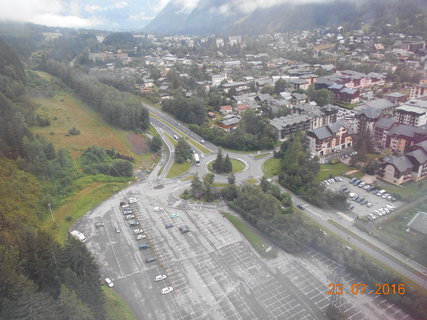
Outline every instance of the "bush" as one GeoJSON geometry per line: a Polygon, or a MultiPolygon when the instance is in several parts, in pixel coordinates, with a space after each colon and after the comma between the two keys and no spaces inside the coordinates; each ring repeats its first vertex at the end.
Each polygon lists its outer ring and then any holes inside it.
{"type": "Polygon", "coordinates": [[[80,131],[74,127],[71,129],[70,129],[68,133],[71,135],[79,135],[80,133],[80,131]]]}

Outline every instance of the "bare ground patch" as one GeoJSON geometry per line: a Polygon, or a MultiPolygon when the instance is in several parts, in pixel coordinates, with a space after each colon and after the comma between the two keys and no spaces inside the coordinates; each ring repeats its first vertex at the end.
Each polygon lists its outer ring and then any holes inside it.
{"type": "Polygon", "coordinates": [[[149,145],[148,138],[145,137],[134,133],[130,133],[126,136],[131,145],[131,149],[133,153],[137,154],[141,154],[149,152],[150,148],[149,145]]]}

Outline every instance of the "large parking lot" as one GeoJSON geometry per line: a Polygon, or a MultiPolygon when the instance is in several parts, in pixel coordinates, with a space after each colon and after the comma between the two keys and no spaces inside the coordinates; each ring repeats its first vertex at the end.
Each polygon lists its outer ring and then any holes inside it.
{"type": "MultiPolygon", "coordinates": [[[[218,205],[203,205],[182,201],[177,195],[182,192],[182,182],[170,183],[160,187],[146,182],[105,202],[90,212],[75,224],[74,228],[84,233],[88,239],[86,244],[100,265],[103,277],[109,277],[114,283],[113,290],[117,291],[129,305],[137,319],[325,319],[324,312],[329,302],[327,274],[335,267],[333,262],[319,254],[311,251],[297,257],[279,250],[278,259],[263,260],[220,213],[218,205]],[[132,197],[137,201],[129,204],[130,213],[125,215],[119,205],[121,201],[128,201],[132,197]],[[136,240],[135,229],[142,229],[145,239],[136,240]],[[178,228],[187,225],[191,231],[183,234],[178,228]],[[162,295],[161,290],[172,286],[173,292],[162,295]],[[166,279],[157,282],[153,279],[159,275],[166,275],[166,279]],[[146,263],[147,257],[156,257],[157,261],[146,263]],[[139,251],[140,244],[146,244],[150,247],[139,251]],[[130,228],[131,221],[138,221],[139,225],[130,228]],[[167,229],[164,225],[173,223],[173,227],[167,229]],[[130,215],[135,215],[134,219],[125,219],[130,215]]],[[[374,299],[365,298],[361,306],[350,296],[341,300],[351,320],[382,318],[370,314],[382,314],[384,310],[375,305],[374,299]],[[367,304],[371,309],[365,311],[367,304]]]]}
{"type": "Polygon", "coordinates": [[[329,179],[329,183],[326,185],[330,190],[343,193],[348,197],[349,208],[348,212],[352,213],[356,216],[361,217],[366,217],[370,220],[376,220],[390,213],[403,204],[390,196],[386,198],[387,192],[380,187],[377,187],[372,184],[366,183],[362,180],[356,179],[351,180],[345,177],[338,177],[343,181],[337,181],[334,179],[329,179]],[[376,187],[375,189],[368,191],[370,187],[376,187]],[[381,195],[377,195],[379,191],[381,195]]]}

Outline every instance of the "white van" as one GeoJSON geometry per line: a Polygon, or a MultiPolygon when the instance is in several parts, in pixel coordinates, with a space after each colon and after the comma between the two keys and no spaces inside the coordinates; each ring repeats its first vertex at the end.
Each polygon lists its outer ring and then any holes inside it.
{"type": "Polygon", "coordinates": [[[164,211],[163,210],[163,208],[161,207],[155,207],[153,208],[154,212],[164,211]]]}
{"type": "Polygon", "coordinates": [[[75,239],[79,240],[84,243],[85,241],[86,243],[87,238],[85,237],[83,233],[82,233],[77,230],[74,230],[70,232],[70,235],[74,237],[75,239]]]}

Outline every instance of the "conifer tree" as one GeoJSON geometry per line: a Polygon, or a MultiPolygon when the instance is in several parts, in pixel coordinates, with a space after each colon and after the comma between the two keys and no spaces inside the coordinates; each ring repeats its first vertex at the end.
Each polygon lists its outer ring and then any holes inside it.
{"type": "Polygon", "coordinates": [[[217,157],[215,161],[213,162],[212,167],[213,171],[216,173],[222,173],[223,171],[223,162],[222,149],[220,148],[219,147],[217,157]]]}
{"type": "Polygon", "coordinates": [[[227,154],[223,163],[222,168],[222,172],[227,173],[231,172],[232,170],[232,164],[228,154],[227,154]]]}
{"type": "Polygon", "coordinates": [[[68,320],[95,320],[95,319],[89,307],[78,298],[75,291],[68,288],[64,285],[61,285],[59,299],[58,297],[58,302],[68,320]]]}

